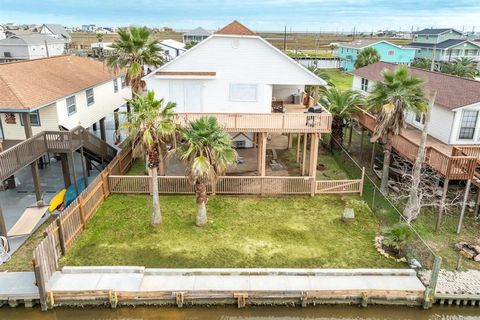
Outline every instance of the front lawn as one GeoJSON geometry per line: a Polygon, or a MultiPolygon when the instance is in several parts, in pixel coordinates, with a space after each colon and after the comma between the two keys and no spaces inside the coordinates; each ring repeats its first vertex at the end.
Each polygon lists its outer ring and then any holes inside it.
{"type": "Polygon", "coordinates": [[[333,83],[336,87],[342,90],[351,90],[352,88],[353,77],[352,75],[342,71],[338,69],[322,69],[329,77],[329,81],[333,83]]]}
{"type": "Polygon", "coordinates": [[[291,267],[314,268],[400,268],[406,266],[380,256],[374,249],[373,238],[379,230],[379,225],[369,208],[355,196],[280,197],[276,198],[256,197],[212,196],[208,203],[209,225],[202,229],[194,226],[195,216],[195,202],[193,196],[160,196],[164,223],[157,229],[150,227],[151,197],[146,195],[111,195],[99,209],[72,248],[61,261],[61,265],[130,265],[171,268],[216,267],[291,267]],[[340,214],[347,205],[355,208],[356,220],[346,225],[340,221],[340,214]]]}

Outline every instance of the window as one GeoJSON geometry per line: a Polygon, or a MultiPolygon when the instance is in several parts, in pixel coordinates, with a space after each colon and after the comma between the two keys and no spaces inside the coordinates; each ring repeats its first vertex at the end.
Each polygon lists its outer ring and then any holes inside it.
{"type": "Polygon", "coordinates": [[[66,99],[67,108],[68,114],[69,116],[76,113],[76,107],[75,96],[71,96],[66,99]]]}
{"type": "Polygon", "coordinates": [[[386,53],[390,56],[393,56],[395,54],[394,50],[390,50],[386,53]]]}
{"type": "Polygon", "coordinates": [[[461,124],[459,135],[459,139],[473,139],[475,132],[476,124],[478,116],[478,111],[474,111],[464,110],[462,115],[462,119],[461,124]]]}
{"type": "Polygon", "coordinates": [[[87,106],[93,105],[95,101],[94,100],[94,95],[93,88],[89,88],[91,89],[87,89],[86,92],[87,106]]]}
{"type": "Polygon", "coordinates": [[[368,79],[362,78],[361,81],[361,90],[367,92],[368,90],[368,81],[369,83],[368,79]]]}
{"type": "MultiPolygon", "coordinates": [[[[37,110],[32,112],[28,115],[30,116],[30,120],[31,126],[39,126],[41,125],[40,120],[39,111],[37,110]]],[[[23,122],[23,117],[20,116],[20,122],[22,126],[24,125],[23,122]]]]}
{"type": "Polygon", "coordinates": [[[122,89],[125,88],[126,84],[125,76],[121,76],[121,87],[122,89]]]}
{"type": "Polygon", "coordinates": [[[247,102],[252,102],[257,101],[257,86],[258,85],[254,84],[231,83],[230,86],[230,101],[247,102]]]}
{"type": "Polygon", "coordinates": [[[114,93],[118,92],[118,80],[116,77],[114,80],[113,78],[114,92],[114,93]]]}
{"type": "Polygon", "coordinates": [[[423,113],[417,113],[415,116],[415,122],[416,122],[423,125],[425,122],[425,114],[423,113]]]}

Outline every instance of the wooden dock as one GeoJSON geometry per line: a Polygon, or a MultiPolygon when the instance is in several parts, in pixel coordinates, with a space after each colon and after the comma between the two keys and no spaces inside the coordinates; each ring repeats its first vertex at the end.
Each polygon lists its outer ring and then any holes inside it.
{"type": "Polygon", "coordinates": [[[0,272],[0,307],[7,304],[11,307],[16,307],[22,304],[26,307],[31,307],[39,302],[39,294],[38,289],[35,285],[35,277],[33,272],[0,272]]]}
{"type": "Polygon", "coordinates": [[[321,304],[358,304],[364,306],[372,304],[422,305],[425,288],[416,275],[415,270],[403,269],[146,269],[142,267],[65,267],[60,271],[56,272],[47,284],[47,307],[68,306],[106,305],[113,307],[121,305],[175,305],[179,307],[186,305],[202,305],[235,304],[242,308],[248,305],[293,305],[303,306],[321,304]]]}

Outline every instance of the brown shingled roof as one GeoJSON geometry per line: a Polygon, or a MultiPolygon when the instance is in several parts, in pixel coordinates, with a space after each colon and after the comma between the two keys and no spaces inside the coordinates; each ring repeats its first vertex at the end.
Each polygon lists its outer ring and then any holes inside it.
{"type": "Polygon", "coordinates": [[[232,35],[256,35],[256,33],[255,33],[237,21],[235,19],[234,21],[217,31],[215,34],[232,35]]]}
{"type": "MultiPolygon", "coordinates": [[[[448,109],[452,110],[461,107],[480,102],[480,81],[473,80],[441,73],[410,67],[411,74],[417,76],[425,81],[424,85],[426,90],[437,89],[437,94],[435,103],[448,109]]],[[[357,69],[350,73],[373,81],[383,81],[382,73],[384,69],[393,70],[398,66],[396,64],[384,62],[379,62],[357,69]]]]}
{"type": "Polygon", "coordinates": [[[0,64],[0,110],[8,111],[13,110],[29,110],[37,108],[50,103],[61,98],[109,80],[115,77],[115,74],[110,70],[101,62],[86,58],[74,56],[57,56],[55,57],[0,64]]]}

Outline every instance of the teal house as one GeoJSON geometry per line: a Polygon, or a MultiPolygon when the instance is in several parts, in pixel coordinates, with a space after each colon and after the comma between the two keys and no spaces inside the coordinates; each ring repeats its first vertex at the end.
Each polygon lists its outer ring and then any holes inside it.
{"type": "Polygon", "coordinates": [[[381,61],[399,64],[405,64],[410,65],[414,59],[416,51],[414,48],[405,48],[394,44],[384,40],[372,39],[361,39],[350,42],[340,43],[338,45],[337,56],[340,61],[340,67],[347,72],[355,69],[355,63],[358,53],[363,49],[370,47],[372,47],[376,49],[380,55],[381,61]]]}
{"type": "Polygon", "coordinates": [[[446,62],[454,60],[458,58],[469,58],[480,62],[480,43],[467,40],[465,35],[461,32],[454,29],[449,28],[447,29],[425,29],[415,32],[414,33],[414,41],[409,46],[416,49],[416,58],[422,58],[431,59],[435,56],[435,61],[442,61],[446,62]]]}

